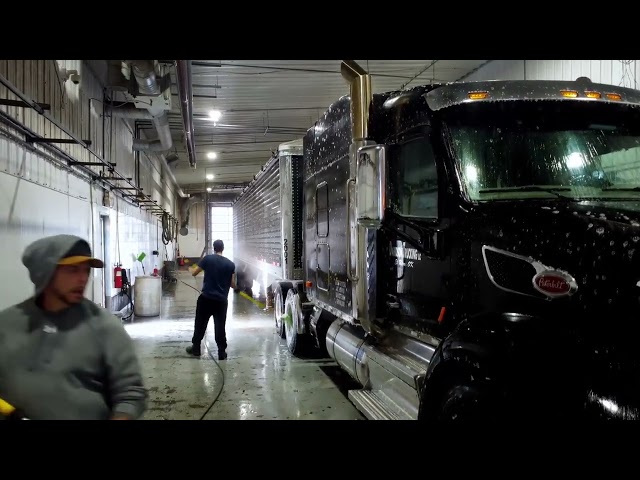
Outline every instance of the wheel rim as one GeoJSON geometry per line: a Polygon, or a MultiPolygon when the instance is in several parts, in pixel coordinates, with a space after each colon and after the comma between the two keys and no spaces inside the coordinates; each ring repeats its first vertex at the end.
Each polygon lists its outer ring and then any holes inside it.
{"type": "Polygon", "coordinates": [[[285,305],[285,310],[284,314],[285,318],[283,318],[286,334],[287,344],[290,350],[295,346],[296,337],[297,333],[294,327],[295,322],[295,318],[297,314],[296,304],[297,302],[297,295],[292,295],[290,299],[289,298],[285,305]]]}
{"type": "Polygon", "coordinates": [[[280,331],[281,324],[282,320],[283,311],[282,298],[281,292],[277,291],[275,295],[274,301],[275,303],[274,307],[275,325],[277,330],[280,331]]]}

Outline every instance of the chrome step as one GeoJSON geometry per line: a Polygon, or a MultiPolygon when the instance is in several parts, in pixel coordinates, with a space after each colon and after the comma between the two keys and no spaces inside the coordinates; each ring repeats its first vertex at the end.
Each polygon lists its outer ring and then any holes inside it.
{"type": "Polygon", "coordinates": [[[384,392],[377,390],[349,390],[348,397],[360,412],[367,418],[371,420],[412,420],[412,417],[396,405],[384,392]]]}

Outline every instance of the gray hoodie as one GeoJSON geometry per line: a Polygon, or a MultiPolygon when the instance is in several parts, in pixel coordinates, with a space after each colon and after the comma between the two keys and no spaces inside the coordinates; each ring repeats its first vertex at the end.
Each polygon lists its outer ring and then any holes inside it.
{"type": "Polygon", "coordinates": [[[36,288],[37,294],[19,304],[0,312],[0,397],[21,410],[31,419],[108,419],[114,413],[123,413],[135,418],[140,418],[146,408],[147,395],[134,345],[119,318],[85,298],[81,303],[57,313],[44,312],[36,303],[36,295],[48,284],[59,260],[82,238],[69,235],[57,235],[39,240],[25,250],[23,261],[36,288]]]}

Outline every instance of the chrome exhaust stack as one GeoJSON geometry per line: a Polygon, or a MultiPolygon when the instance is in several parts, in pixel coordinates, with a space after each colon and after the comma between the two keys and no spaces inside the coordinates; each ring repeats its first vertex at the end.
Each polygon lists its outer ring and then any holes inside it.
{"type": "Polygon", "coordinates": [[[366,229],[357,223],[357,215],[356,186],[358,154],[358,148],[376,143],[369,140],[369,124],[370,110],[373,98],[371,76],[362,67],[352,60],[344,60],[341,65],[341,73],[343,77],[350,85],[350,99],[352,140],[349,153],[350,159],[350,173],[346,188],[347,210],[347,221],[349,232],[346,239],[347,277],[351,283],[352,295],[352,309],[351,316],[369,333],[373,333],[373,325],[371,318],[375,316],[375,312],[370,312],[367,297],[367,281],[366,240],[367,236],[366,229]]]}
{"type": "Polygon", "coordinates": [[[344,60],[341,65],[341,73],[343,77],[350,85],[351,110],[352,122],[352,142],[366,140],[368,136],[369,109],[373,98],[371,77],[362,67],[352,60],[344,60]]]}

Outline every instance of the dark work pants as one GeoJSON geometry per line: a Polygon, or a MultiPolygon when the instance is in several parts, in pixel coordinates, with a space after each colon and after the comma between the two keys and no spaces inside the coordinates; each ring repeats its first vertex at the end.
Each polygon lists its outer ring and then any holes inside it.
{"type": "Polygon", "coordinates": [[[215,338],[219,353],[225,351],[227,347],[225,326],[227,313],[228,301],[213,300],[201,294],[198,298],[197,303],[195,321],[194,334],[191,342],[199,349],[205,334],[210,317],[213,316],[214,320],[215,338]]]}

